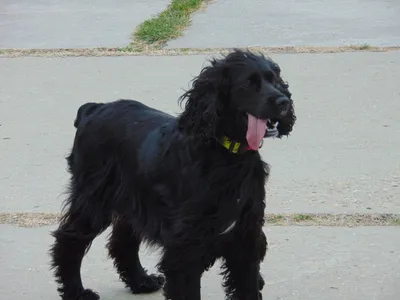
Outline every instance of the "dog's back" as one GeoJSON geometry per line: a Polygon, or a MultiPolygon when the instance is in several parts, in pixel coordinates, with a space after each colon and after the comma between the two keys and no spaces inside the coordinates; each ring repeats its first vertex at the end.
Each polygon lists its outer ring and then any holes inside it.
{"type": "Polygon", "coordinates": [[[77,128],[79,125],[82,119],[83,118],[87,117],[89,115],[99,107],[104,105],[103,103],[87,102],[79,107],[77,113],[77,115],[74,122],[74,126],[77,128]]]}

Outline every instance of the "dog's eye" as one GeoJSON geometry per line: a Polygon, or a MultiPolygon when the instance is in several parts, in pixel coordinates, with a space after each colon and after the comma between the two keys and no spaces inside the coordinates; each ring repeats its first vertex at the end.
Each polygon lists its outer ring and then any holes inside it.
{"type": "Polygon", "coordinates": [[[276,81],[275,80],[275,76],[273,72],[272,71],[268,71],[264,73],[264,77],[267,81],[272,82],[276,81]]]}
{"type": "Polygon", "coordinates": [[[246,89],[250,87],[252,85],[252,81],[249,79],[248,79],[244,81],[241,85],[242,88],[246,89]]]}
{"type": "Polygon", "coordinates": [[[242,86],[246,88],[255,87],[256,87],[258,90],[261,84],[261,78],[259,74],[255,73],[249,76],[242,86]]]}

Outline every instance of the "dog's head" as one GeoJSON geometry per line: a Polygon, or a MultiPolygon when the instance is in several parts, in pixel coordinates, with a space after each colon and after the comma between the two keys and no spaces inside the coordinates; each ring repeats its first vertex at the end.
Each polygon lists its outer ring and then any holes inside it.
{"type": "Polygon", "coordinates": [[[288,84],[282,80],[280,67],[270,59],[261,54],[255,54],[249,51],[236,50],[221,59],[213,59],[210,65],[202,69],[198,77],[194,79],[191,89],[182,95],[180,101],[186,100],[185,109],[179,120],[180,128],[185,132],[192,135],[200,135],[207,138],[218,137],[218,135],[225,135],[237,141],[246,142],[251,149],[257,150],[263,137],[281,137],[287,135],[292,131],[296,118],[288,84]]]}

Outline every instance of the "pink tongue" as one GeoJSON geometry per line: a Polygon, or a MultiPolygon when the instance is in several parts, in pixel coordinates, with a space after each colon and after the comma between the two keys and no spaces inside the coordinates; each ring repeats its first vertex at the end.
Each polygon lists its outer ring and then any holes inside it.
{"type": "Polygon", "coordinates": [[[258,150],[267,128],[267,120],[258,119],[253,116],[249,114],[248,115],[248,125],[246,137],[249,147],[253,150],[258,150]]]}

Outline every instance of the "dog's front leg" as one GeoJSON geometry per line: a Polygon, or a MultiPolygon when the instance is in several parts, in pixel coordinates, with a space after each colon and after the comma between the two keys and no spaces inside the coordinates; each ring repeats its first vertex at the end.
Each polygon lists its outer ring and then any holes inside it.
{"type": "Polygon", "coordinates": [[[181,247],[183,248],[166,249],[159,265],[159,269],[165,275],[164,295],[167,300],[201,300],[200,290],[201,282],[201,277],[204,270],[201,266],[200,259],[200,255],[196,257],[195,251],[186,247],[181,247]]]}
{"type": "Polygon", "coordinates": [[[239,232],[238,236],[226,249],[224,256],[225,262],[223,266],[224,270],[224,285],[228,300],[260,300],[262,297],[260,291],[264,282],[260,276],[260,270],[261,254],[260,247],[262,247],[261,232],[253,232],[239,232]]]}

